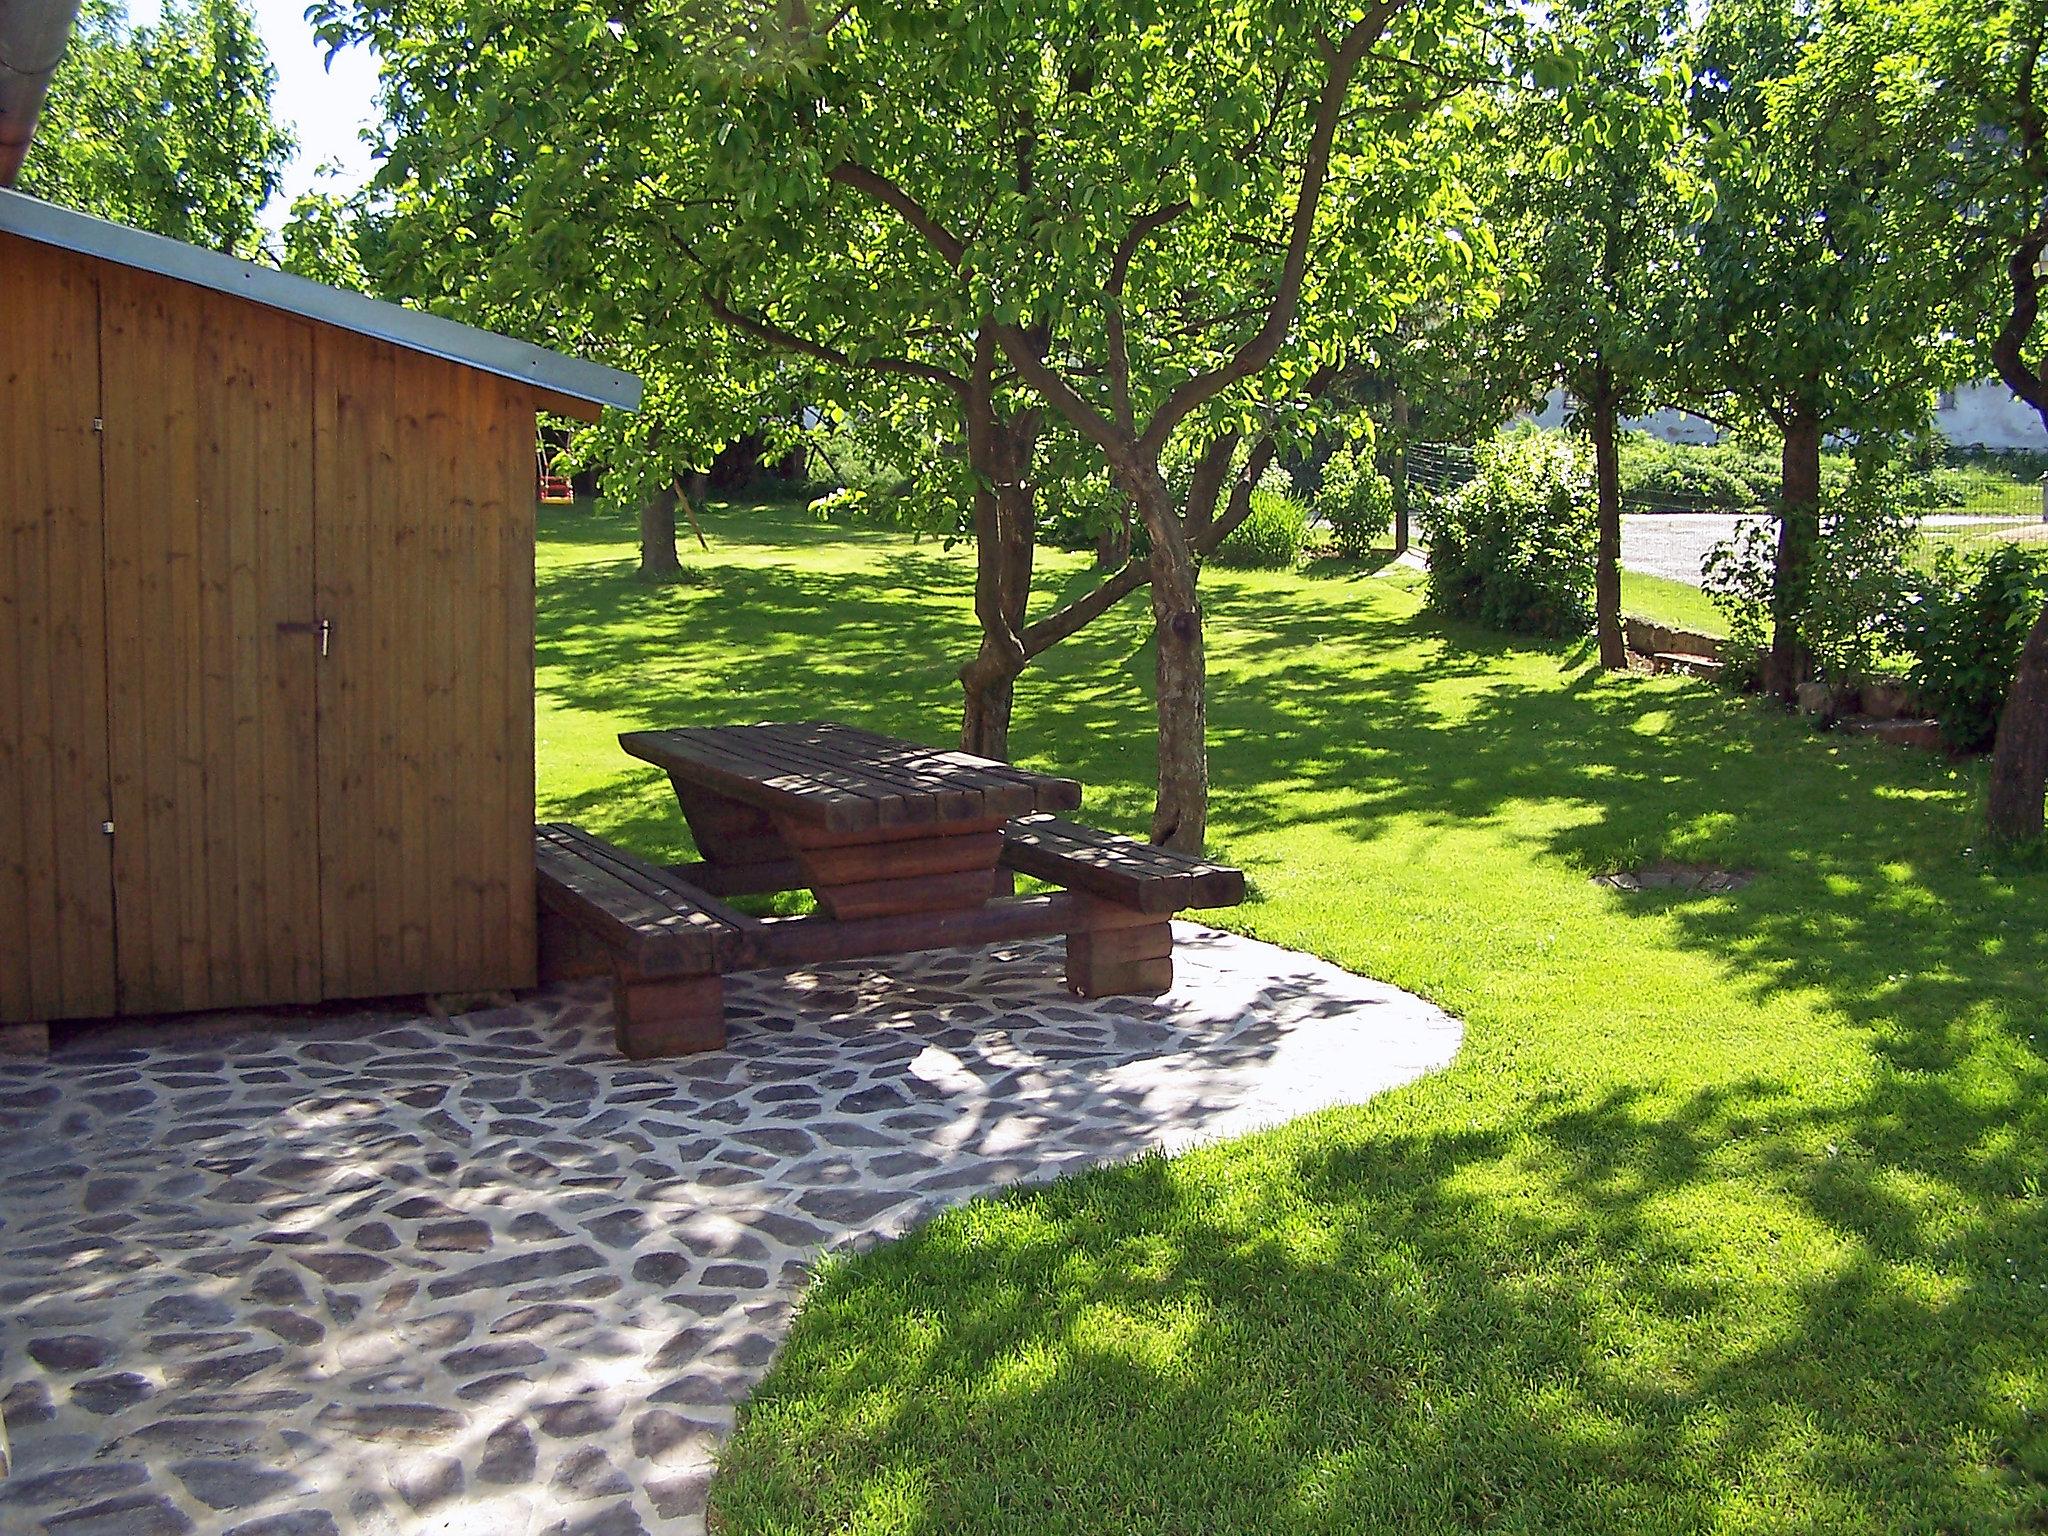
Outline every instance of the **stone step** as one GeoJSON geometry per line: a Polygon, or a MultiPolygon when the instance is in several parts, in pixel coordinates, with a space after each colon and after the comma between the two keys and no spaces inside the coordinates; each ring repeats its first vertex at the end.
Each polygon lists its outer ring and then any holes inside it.
{"type": "Polygon", "coordinates": [[[1906,718],[1886,719],[1852,718],[1839,722],[1839,729],[1869,736],[1892,744],[1929,750],[1945,750],[1947,745],[1937,720],[1906,718]]]}
{"type": "Polygon", "coordinates": [[[1712,678],[1723,670],[1724,663],[1715,657],[1685,652],[1659,652],[1652,655],[1652,667],[1655,672],[1712,678]]]}

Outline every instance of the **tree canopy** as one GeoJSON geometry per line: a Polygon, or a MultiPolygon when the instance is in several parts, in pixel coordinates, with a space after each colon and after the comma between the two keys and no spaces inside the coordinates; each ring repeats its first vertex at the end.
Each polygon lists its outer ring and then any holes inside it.
{"type": "MultiPolygon", "coordinates": [[[[1147,554],[1106,580],[1099,605],[1172,575],[1173,635],[1188,635],[1190,677],[1200,678],[1192,563],[1236,480],[1314,424],[1326,383],[1396,323],[1434,273],[1471,270],[1482,233],[1457,176],[1480,20],[1464,0],[1377,4],[1346,17],[1292,0],[1187,7],[1017,3],[968,9],[904,0],[813,13],[804,5],[656,4],[619,15],[543,3],[510,8],[487,34],[460,27],[440,6],[335,0],[323,11],[330,38],[368,37],[387,61],[392,135],[386,180],[399,201],[450,232],[489,222],[495,284],[544,294],[597,330],[685,348],[707,323],[745,344],[747,365],[805,379],[816,403],[945,426],[973,479],[984,558],[984,669],[993,687],[1098,605],[1036,632],[1026,610],[1036,455],[1048,432],[1085,444],[1145,525],[1147,554]],[[1170,454],[1203,468],[1177,487],[1161,467],[1170,454]]],[[[1200,840],[1200,687],[1162,683],[1162,784],[1177,761],[1186,807],[1154,823],[1200,840]]],[[[694,376],[705,388],[733,375],[721,367],[694,376]]]]}
{"type": "MultiPolygon", "coordinates": [[[[1818,451],[1830,434],[1866,438],[1923,422],[1933,389],[1966,371],[1983,295],[1915,186],[1912,103],[1886,88],[1896,45],[1862,19],[1917,8],[1953,54],[1969,29],[1928,0],[1588,0],[1541,10],[1480,0],[1389,0],[1342,8],[1296,0],[1210,0],[1184,5],[1019,0],[970,8],[928,0],[852,0],[838,7],[669,0],[620,8],[559,0],[511,0],[482,28],[457,0],[322,0],[313,11],[330,43],[369,40],[385,60],[386,163],[378,183],[398,290],[563,347],[602,351],[650,376],[650,411],[584,439],[610,462],[624,501],[654,493],[741,430],[849,420],[890,446],[932,510],[976,539],[981,648],[963,667],[965,745],[1006,750],[1010,683],[1031,659],[1128,594],[1149,590],[1156,620],[1161,777],[1155,836],[1199,842],[1204,784],[1199,572],[1266,465],[1309,446],[1368,396],[1406,404],[1409,372],[1446,399],[1507,400],[1558,377],[1590,408],[1603,496],[1603,654],[1618,660],[1614,436],[1622,412],[1667,402],[1784,439],[1774,669],[1781,688],[1803,676],[1796,624],[1804,575],[1820,537],[1818,451]],[[1034,608],[1029,577],[1046,486],[1103,486],[1135,532],[1094,584],[1034,608]]],[[[1959,145],[2009,128],[1945,129],[1959,145]]]]}
{"type": "Polygon", "coordinates": [[[271,104],[277,76],[248,8],[238,0],[167,0],[157,25],[132,26],[118,0],[86,0],[52,85],[40,129],[22,172],[21,189],[46,200],[227,253],[250,258],[262,252],[261,212],[276,193],[294,146],[290,133],[273,119],[271,104]]]}

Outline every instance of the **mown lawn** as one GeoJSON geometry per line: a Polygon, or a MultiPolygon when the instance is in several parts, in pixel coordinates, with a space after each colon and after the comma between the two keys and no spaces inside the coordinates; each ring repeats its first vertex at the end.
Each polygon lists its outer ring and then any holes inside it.
{"type": "Polygon", "coordinates": [[[1913,562],[1917,569],[1931,570],[1938,551],[1948,549],[1964,555],[1987,553],[2002,544],[2012,543],[2036,551],[2048,551],[2048,521],[2033,517],[1995,523],[1923,526],[1913,562]]]}
{"type": "MultiPolygon", "coordinates": [[[[1249,869],[1256,897],[1228,923],[1424,993],[1467,1021],[1465,1050],[1452,1069],[1361,1108],[1329,1112],[1244,1141],[973,1204],[893,1245],[826,1266],[714,1485],[714,1529],[732,1533],[1579,1531],[2007,1532],[2048,1529],[2048,876],[2001,867],[1975,851],[1978,768],[1816,735],[1688,680],[1602,676],[1583,645],[1525,646],[1431,621],[1409,575],[1209,576],[1215,851],[1249,869]],[[1754,869],[1755,883],[1731,895],[1617,894],[1589,876],[1662,856],[1754,869]]],[[[717,510],[698,582],[659,590],[635,585],[626,534],[562,512],[544,521],[540,606],[542,804],[662,855],[686,843],[660,781],[617,754],[612,732],[643,723],[833,716],[940,743],[955,729],[951,670],[972,636],[965,551],[814,525],[800,511],[717,510]]],[[[1022,693],[1017,755],[1082,778],[1092,818],[1135,830],[1149,807],[1148,658],[1136,607],[1049,658],[1022,693]]]]}
{"type": "Polygon", "coordinates": [[[1728,630],[1726,618],[1701,589],[1696,586],[1645,573],[1624,570],[1622,574],[1622,612],[1668,626],[1717,637],[1726,637],[1728,630]]]}

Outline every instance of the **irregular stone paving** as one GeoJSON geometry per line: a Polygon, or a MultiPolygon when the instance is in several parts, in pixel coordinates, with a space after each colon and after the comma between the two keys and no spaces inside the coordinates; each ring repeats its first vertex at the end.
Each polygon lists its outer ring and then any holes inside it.
{"type": "Polygon", "coordinates": [[[1178,987],[1164,999],[1079,1002],[1062,991],[1055,944],[730,979],[731,1048],[694,1058],[636,1065],[613,1055],[604,987],[587,982],[453,1019],[383,1016],[0,1065],[0,1404],[15,1466],[0,1488],[0,1530],[11,1536],[303,1536],[422,1531],[602,1536],[699,1531],[714,1449],[774,1352],[811,1260],[827,1247],[893,1234],[936,1209],[996,1187],[1250,1129],[1403,1082],[1449,1060],[1461,1037],[1455,1022],[1411,996],[1254,941],[1183,926],[1178,987]]]}

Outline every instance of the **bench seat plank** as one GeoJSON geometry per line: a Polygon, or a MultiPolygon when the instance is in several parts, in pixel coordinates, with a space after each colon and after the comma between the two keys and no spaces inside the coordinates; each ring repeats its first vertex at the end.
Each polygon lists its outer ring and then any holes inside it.
{"type": "Polygon", "coordinates": [[[544,824],[535,828],[537,891],[545,908],[582,928],[647,974],[709,974],[733,967],[746,950],[746,921],[708,896],[651,865],[568,824],[544,824]]]}
{"type": "Polygon", "coordinates": [[[1183,909],[1229,906],[1244,901],[1245,879],[1239,870],[1048,815],[1033,815],[1005,824],[1001,864],[1009,869],[1146,913],[1164,916],[1183,909]]]}

